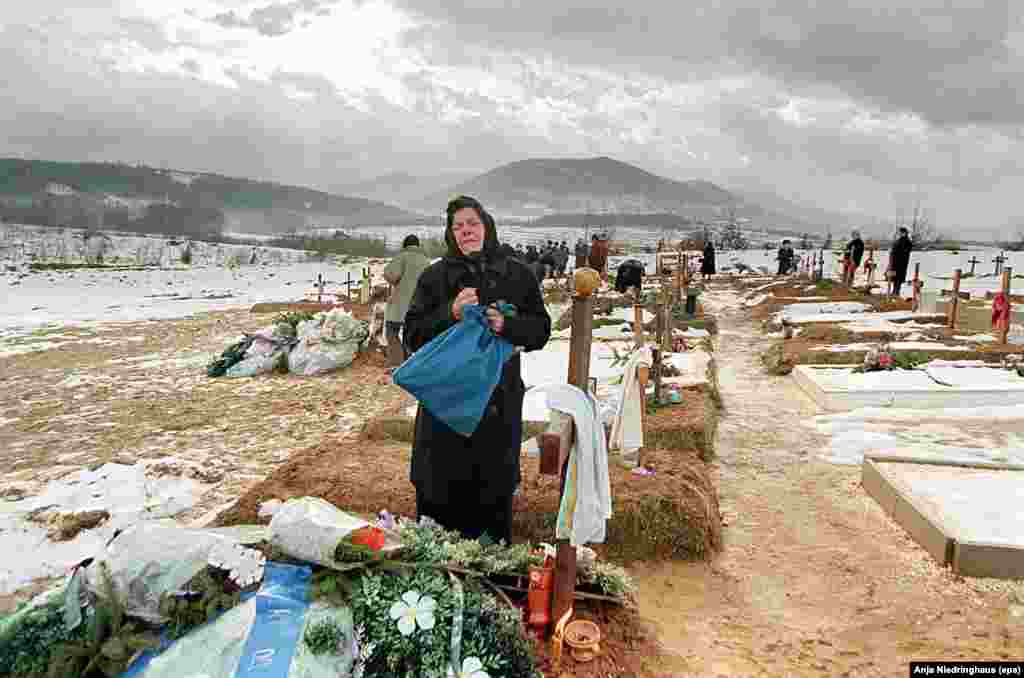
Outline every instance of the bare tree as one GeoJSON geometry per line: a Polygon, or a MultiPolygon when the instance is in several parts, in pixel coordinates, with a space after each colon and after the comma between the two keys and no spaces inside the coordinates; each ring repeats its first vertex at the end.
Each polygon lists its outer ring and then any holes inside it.
{"type": "Polygon", "coordinates": [[[921,199],[918,198],[908,219],[900,225],[909,230],[911,240],[917,250],[925,248],[938,242],[940,238],[926,208],[922,207],[921,199]]]}

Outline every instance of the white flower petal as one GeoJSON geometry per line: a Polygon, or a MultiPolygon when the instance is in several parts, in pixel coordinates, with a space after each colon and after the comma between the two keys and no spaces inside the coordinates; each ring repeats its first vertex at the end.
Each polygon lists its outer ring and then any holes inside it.
{"type": "Polygon", "coordinates": [[[401,618],[406,612],[409,609],[407,605],[401,601],[395,601],[392,605],[389,611],[389,616],[394,620],[401,618]]]}
{"type": "Polygon", "coordinates": [[[480,659],[476,657],[468,657],[463,660],[462,667],[462,672],[468,674],[472,674],[479,671],[484,667],[480,659]]]}
{"type": "Polygon", "coordinates": [[[423,596],[419,601],[416,607],[421,611],[428,611],[433,612],[437,606],[436,600],[429,596],[423,596]]]}
{"type": "Polygon", "coordinates": [[[422,630],[429,630],[435,627],[435,619],[433,610],[417,610],[415,616],[416,622],[422,630]]]}
{"type": "Polygon", "coordinates": [[[401,597],[406,603],[409,607],[416,607],[419,603],[421,594],[417,591],[411,590],[404,593],[401,597]]]}
{"type": "Polygon", "coordinates": [[[414,619],[408,616],[402,616],[398,621],[397,625],[400,633],[404,636],[408,636],[412,634],[416,626],[414,619]]]}

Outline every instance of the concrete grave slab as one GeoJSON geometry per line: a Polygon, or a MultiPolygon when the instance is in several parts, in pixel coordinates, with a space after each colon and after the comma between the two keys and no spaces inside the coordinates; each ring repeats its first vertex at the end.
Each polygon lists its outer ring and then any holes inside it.
{"type": "Polygon", "coordinates": [[[898,406],[903,408],[922,409],[969,407],[990,407],[1024,404],[1024,379],[1000,369],[976,366],[951,368],[930,366],[927,370],[902,370],[887,372],[856,373],[853,367],[841,367],[821,365],[801,365],[794,368],[792,375],[797,384],[823,408],[829,411],[836,412],[868,407],[898,406]],[[1014,380],[1010,380],[1005,374],[1011,374],[1014,380]]]}
{"type": "Polygon", "coordinates": [[[869,455],[862,464],[862,484],[870,496],[926,550],[941,564],[964,576],[1017,579],[1024,577],[1024,465],[1017,465],[915,458],[894,456],[869,455]]]}

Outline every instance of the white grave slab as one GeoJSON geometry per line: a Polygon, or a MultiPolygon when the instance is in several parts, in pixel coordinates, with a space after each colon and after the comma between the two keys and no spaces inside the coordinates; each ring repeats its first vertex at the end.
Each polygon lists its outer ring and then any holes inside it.
{"type": "Polygon", "coordinates": [[[956,374],[953,386],[937,383],[926,370],[905,370],[857,373],[852,368],[806,365],[800,365],[793,370],[793,378],[820,406],[829,411],[837,412],[867,407],[896,407],[914,409],[973,407],[997,407],[1024,403],[1024,379],[1017,377],[1019,383],[1012,382],[994,373],[1003,371],[984,367],[936,368],[941,375],[946,376],[946,369],[962,370],[956,374]]]}

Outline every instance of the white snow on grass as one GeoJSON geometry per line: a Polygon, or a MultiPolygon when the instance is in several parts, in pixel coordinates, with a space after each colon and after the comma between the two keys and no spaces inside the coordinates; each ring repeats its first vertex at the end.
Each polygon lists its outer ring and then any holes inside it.
{"type": "Polygon", "coordinates": [[[14,502],[0,501],[0,549],[5,555],[0,564],[0,595],[9,594],[36,579],[64,575],[70,566],[101,551],[105,543],[111,539],[115,531],[145,520],[156,520],[170,518],[192,507],[205,487],[193,479],[166,476],[148,477],[142,465],[131,466],[109,463],[93,471],[85,469],[49,483],[41,494],[14,502]],[[61,515],[102,509],[110,513],[110,519],[95,528],[81,531],[74,539],[64,542],[54,542],[47,535],[47,527],[28,520],[30,512],[45,510],[61,515]]]}

